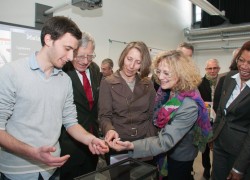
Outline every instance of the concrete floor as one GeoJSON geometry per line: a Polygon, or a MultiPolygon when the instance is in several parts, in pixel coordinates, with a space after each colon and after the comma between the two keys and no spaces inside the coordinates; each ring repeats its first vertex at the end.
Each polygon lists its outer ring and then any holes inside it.
{"type": "MultiPolygon", "coordinates": [[[[205,178],[203,178],[203,173],[204,169],[202,165],[202,157],[200,152],[199,152],[197,157],[196,158],[193,166],[195,174],[194,175],[194,179],[197,180],[205,180],[205,178]]],[[[212,162],[212,151],[210,151],[210,158],[212,162]]]]}

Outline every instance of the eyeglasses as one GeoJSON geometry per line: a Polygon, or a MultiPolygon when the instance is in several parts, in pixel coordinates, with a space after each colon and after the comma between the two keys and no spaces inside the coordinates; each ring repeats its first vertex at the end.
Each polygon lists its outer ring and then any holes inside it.
{"type": "Polygon", "coordinates": [[[160,69],[156,69],[155,68],[154,73],[159,77],[162,72],[163,74],[166,78],[171,78],[172,77],[172,73],[164,71],[158,70],[160,69]]]}
{"type": "Polygon", "coordinates": [[[77,61],[82,61],[86,58],[88,62],[94,61],[92,60],[97,56],[94,54],[91,55],[85,55],[77,56],[75,57],[77,61]]]}
{"type": "Polygon", "coordinates": [[[247,63],[245,64],[250,67],[250,61],[248,61],[244,59],[238,58],[237,60],[236,58],[236,63],[240,65],[247,63]]]}
{"type": "Polygon", "coordinates": [[[207,68],[205,69],[211,71],[214,70],[219,70],[221,68],[219,67],[209,67],[211,68],[207,68]]]}

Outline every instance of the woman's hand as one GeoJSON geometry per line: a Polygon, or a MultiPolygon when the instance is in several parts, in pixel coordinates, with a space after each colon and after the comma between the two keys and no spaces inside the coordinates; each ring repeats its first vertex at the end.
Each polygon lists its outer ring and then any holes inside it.
{"type": "Polygon", "coordinates": [[[105,140],[108,144],[108,142],[112,142],[114,138],[115,139],[118,139],[119,138],[119,134],[114,130],[110,130],[106,133],[105,138],[105,140]]]}
{"type": "Polygon", "coordinates": [[[132,142],[126,141],[120,141],[120,138],[117,138],[112,141],[107,142],[106,140],[107,144],[108,142],[109,147],[117,151],[129,150],[133,150],[134,148],[134,146],[132,142]]]}

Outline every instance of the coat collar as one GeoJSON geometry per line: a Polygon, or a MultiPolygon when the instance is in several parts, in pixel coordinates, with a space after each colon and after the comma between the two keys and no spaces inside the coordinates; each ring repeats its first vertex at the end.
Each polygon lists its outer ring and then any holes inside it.
{"type": "MultiPolygon", "coordinates": [[[[227,84],[228,84],[227,88],[223,90],[222,95],[226,96],[225,97],[223,103],[223,107],[226,107],[226,104],[228,101],[235,88],[237,81],[236,83],[236,79],[235,79],[237,74],[232,72],[231,74],[230,72],[230,76],[231,76],[227,84]]],[[[229,106],[227,109],[227,111],[229,111],[238,105],[240,101],[241,102],[249,93],[250,95],[250,89],[248,85],[243,89],[243,90],[234,100],[229,106]]]]}
{"type": "MultiPolygon", "coordinates": [[[[110,79],[110,83],[112,84],[116,84],[121,83],[121,84],[126,83],[125,81],[121,76],[119,70],[118,70],[112,75],[114,76],[109,76],[108,78],[110,79]]],[[[145,85],[149,85],[150,83],[150,82],[149,78],[147,78],[141,79],[137,73],[136,76],[136,83],[140,82],[138,83],[145,85]]]]}
{"type": "Polygon", "coordinates": [[[150,83],[152,83],[149,78],[147,78],[141,79],[137,73],[136,78],[135,86],[133,92],[130,89],[125,81],[121,76],[118,69],[113,75],[112,75],[106,78],[107,81],[111,84],[112,88],[112,90],[121,96],[127,99],[129,103],[131,103],[139,98],[140,98],[146,94],[150,89],[150,83]]]}

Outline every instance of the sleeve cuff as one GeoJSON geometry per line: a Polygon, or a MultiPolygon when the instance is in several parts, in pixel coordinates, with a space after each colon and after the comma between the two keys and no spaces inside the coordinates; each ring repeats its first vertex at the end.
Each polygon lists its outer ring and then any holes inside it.
{"type": "Polygon", "coordinates": [[[232,171],[238,174],[242,175],[245,174],[239,171],[234,168],[232,168],[232,171]]]}

